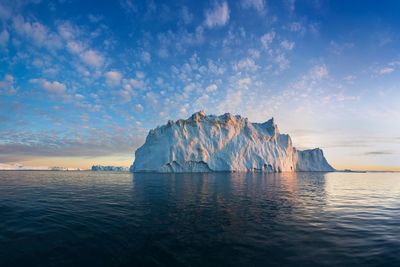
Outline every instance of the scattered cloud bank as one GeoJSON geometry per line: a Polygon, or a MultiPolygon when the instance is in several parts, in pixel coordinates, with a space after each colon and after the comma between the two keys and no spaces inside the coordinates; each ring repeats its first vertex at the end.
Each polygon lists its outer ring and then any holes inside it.
{"type": "Polygon", "coordinates": [[[62,93],[65,91],[66,87],[66,85],[60,82],[56,81],[49,81],[45,79],[41,78],[35,78],[28,81],[33,84],[39,84],[42,89],[46,90],[51,93],[62,93]]]}
{"type": "Polygon", "coordinates": [[[254,9],[258,12],[260,13],[264,13],[266,8],[266,5],[265,0],[241,0],[241,4],[243,8],[248,9],[254,9]]]}
{"type": "MultiPolygon", "coordinates": [[[[19,159],[37,156],[81,156],[112,155],[118,152],[131,153],[143,140],[148,130],[171,119],[184,118],[199,110],[218,114],[228,112],[240,114],[254,120],[264,120],[274,116],[283,119],[283,127],[315,127],[329,129],[328,122],[341,124],[357,116],[360,126],[386,122],[388,135],[398,126],[389,126],[388,117],[393,121],[400,119],[400,112],[397,100],[400,92],[396,75],[400,67],[398,55],[392,55],[398,39],[388,30],[370,42],[366,35],[364,44],[352,35],[339,34],[316,15],[304,13],[303,3],[293,1],[273,2],[261,0],[190,2],[178,7],[168,3],[124,0],[109,6],[107,12],[100,6],[78,17],[68,11],[79,8],[79,1],[57,1],[51,4],[41,1],[7,1],[0,3],[0,62],[4,67],[0,77],[0,157],[19,159]],[[108,14],[118,14],[121,26],[117,27],[110,22],[116,19],[108,14]],[[320,116],[325,120],[317,124],[313,124],[320,116]]],[[[309,5],[329,16],[329,10],[324,10],[324,3],[309,5]]]]}
{"type": "Polygon", "coordinates": [[[230,16],[230,12],[227,1],[224,1],[220,3],[216,2],[213,6],[212,8],[208,9],[205,13],[205,25],[210,28],[212,28],[218,26],[224,26],[229,20],[230,16]]]}

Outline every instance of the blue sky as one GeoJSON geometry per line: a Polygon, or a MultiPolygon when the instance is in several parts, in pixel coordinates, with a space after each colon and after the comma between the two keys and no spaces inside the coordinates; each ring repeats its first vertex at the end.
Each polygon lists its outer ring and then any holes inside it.
{"type": "Polygon", "coordinates": [[[129,165],[133,159],[135,149],[142,144],[149,129],[165,123],[169,119],[186,118],[195,111],[204,110],[209,114],[236,113],[258,122],[274,117],[281,132],[289,133],[298,148],[322,147],[331,164],[338,168],[400,169],[400,21],[398,1],[299,1],[292,0],[280,1],[246,0],[238,1],[88,1],[66,0],[54,1],[34,0],[14,1],[0,0],[0,162],[33,165],[88,167],[93,164],[129,165]]]}

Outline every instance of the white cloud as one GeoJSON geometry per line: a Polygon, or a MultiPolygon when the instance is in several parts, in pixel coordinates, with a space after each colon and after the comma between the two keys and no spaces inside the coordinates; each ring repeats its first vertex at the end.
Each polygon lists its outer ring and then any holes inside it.
{"type": "Polygon", "coordinates": [[[279,68],[281,71],[287,69],[289,66],[289,61],[286,57],[284,53],[278,53],[274,56],[273,60],[278,64],[279,68]]]}
{"type": "Polygon", "coordinates": [[[103,17],[99,15],[89,14],[88,17],[89,21],[93,23],[96,23],[102,20],[103,18],[103,17]]]}
{"type": "Polygon", "coordinates": [[[346,76],[342,79],[349,83],[353,83],[353,82],[357,77],[353,75],[348,75],[346,76]]]}
{"type": "Polygon", "coordinates": [[[208,93],[215,92],[218,88],[219,87],[215,84],[211,84],[206,87],[206,92],[208,93]]]}
{"type": "Polygon", "coordinates": [[[392,67],[385,67],[381,68],[378,72],[378,74],[383,75],[389,74],[393,72],[395,69],[392,67]]]}
{"type": "Polygon", "coordinates": [[[185,24],[190,24],[193,20],[193,15],[185,5],[182,9],[182,13],[181,15],[182,19],[185,24]]]}
{"type": "Polygon", "coordinates": [[[293,22],[288,25],[288,27],[289,31],[294,32],[298,32],[304,34],[306,30],[306,29],[301,23],[297,22],[293,22]]]}
{"type": "Polygon", "coordinates": [[[145,100],[148,105],[151,106],[156,107],[158,103],[157,95],[153,92],[147,92],[145,96],[145,100]]]}
{"type": "Polygon", "coordinates": [[[0,46],[6,46],[8,43],[9,39],[9,35],[8,31],[4,29],[0,34],[0,46]]]}
{"type": "Polygon", "coordinates": [[[67,40],[71,40],[76,38],[79,33],[79,30],[70,23],[68,22],[64,22],[60,24],[59,24],[57,28],[58,32],[63,39],[67,40]]]}
{"type": "Polygon", "coordinates": [[[145,77],[145,73],[142,71],[136,71],[136,78],[139,79],[144,79],[145,77]]]}
{"type": "Polygon", "coordinates": [[[293,42],[291,42],[287,40],[283,40],[281,43],[281,45],[284,49],[288,50],[292,50],[294,47],[295,43],[293,42]]]}
{"type": "Polygon", "coordinates": [[[205,94],[202,95],[198,98],[197,98],[193,104],[193,106],[195,109],[196,110],[204,110],[210,98],[209,95],[205,94]]]}
{"type": "Polygon", "coordinates": [[[276,34],[275,31],[271,31],[271,32],[265,34],[261,36],[260,40],[262,44],[265,49],[268,49],[270,44],[271,44],[274,39],[276,34]]]}
{"type": "Polygon", "coordinates": [[[295,0],[287,0],[286,3],[287,6],[291,14],[292,13],[295,11],[295,0]]]}
{"type": "Polygon", "coordinates": [[[259,51],[255,49],[249,49],[248,52],[251,57],[255,59],[259,59],[260,57],[260,51],[259,51]]]}
{"type": "Polygon", "coordinates": [[[86,64],[97,68],[102,66],[104,61],[104,58],[97,52],[93,50],[90,49],[84,52],[80,55],[83,62],[86,63],[86,64]]]}
{"type": "Polygon", "coordinates": [[[130,101],[132,97],[136,94],[135,89],[143,90],[144,89],[146,85],[142,78],[144,78],[144,73],[138,72],[136,75],[136,79],[122,79],[122,88],[119,93],[119,94],[122,98],[124,102],[126,102],[130,101]]]}
{"type": "Polygon", "coordinates": [[[347,95],[343,92],[338,92],[340,93],[334,93],[323,96],[322,99],[323,103],[328,104],[326,103],[337,102],[352,101],[356,101],[360,100],[360,96],[352,95],[347,95]]]}
{"type": "Polygon", "coordinates": [[[259,67],[252,58],[246,58],[239,61],[239,62],[234,65],[234,70],[238,71],[239,70],[253,70],[253,71],[258,69],[259,67]]]}
{"type": "Polygon", "coordinates": [[[75,41],[69,41],[67,44],[67,48],[69,51],[70,52],[74,54],[78,54],[82,52],[84,50],[84,46],[80,43],[75,41]]]}
{"type": "Polygon", "coordinates": [[[27,38],[33,40],[34,44],[40,47],[44,46],[50,48],[61,48],[62,44],[60,39],[57,34],[50,33],[46,26],[38,22],[32,22],[25,21],[22,16],[19,15],[13,18],[13,27],[16,33],[27,38]]]}
{"type": "Polygon", "coordinates": [[[252,81],[251,78],[247,77],[240,79],[237,81],[238,88],[241,89],[247,89],[250,85],[252,81]]]}
{"type": "Polygon", "coordinates": [[[14,87],[14,78],[12,75],[8,74],[6,74],[3,80],[0,80],[0,94],[4,92],[5,94],[12,95],[16,93],[16,89],[14,87]]]}
{"type": "Polygon", "coordinates": [[[75,94],[75,99],[79,101],[80,101],[84,99],[86,99],[84,98],[86,97],[81,94],[75,94]]]}
{"type": "Polygon", "coordinates": [[[237,111],[240,106],[242,106],[244,100],[243,95],[243,91],[241,90],[228,90],[227,94],[226,94],[224,99],[221,101],[219,101],[219,103],[217,107],[217,111],[221,113],[224,113],[228,111],[237,111]]]}
{"type": "Polygon", "coordinates": [[[380,66],[377,66],[373,67],[372,71],[376,74],[381,75],[387,75],[392,73],[398,69],[399,66],[400,68],[400,61],[394,61],[390,62],[380,66]]]}
{"type": "Polygon", "coordinates": [[[310,78],[313,80],[320,80],[328,76],[329,74],[329,72],[327,67],[324,63],[323,65],[317,65],[312,68],[310,72],[310,78]]]}
{"type": "Polygon", "coordinates": [[[144,107],[140,104],[136,104],[134,108],[136,112],[143,112],[144,111],[144,107]]]}
{"type": "Polygon", "coordinates": [[[253,8],[259,12],[259,13],[263,13],[265,10],[265,0],[241,0],[241,4],[243,8],[253,8]]]}
{"type": "Polygon", "coordinates": [[[331,41],[330,43],[329,50],[333,53],[337,55],[338,55],[342,54],[344,50],[355,47],[353,43],[344,43],[340,44],[335,42],[336,41],[331,41]]]}
{"type": "Polygon", "coordinates": [[[33,79],[29,80],[30,83],[37,84],[47,91],[53,93],[63,93],[66,88],[66,85],[60,82],[56,81],[54,81],[52,82],[42,78],[38,78],[40,79],[33,79]]]}
{"type": "Polygon", "coordinates": [[[143,51],[141,55],[143,62],[147,64],[151,62],[151,54],[149,52],[143,51]]]}
{"type": "Polygon", "coordinates": [[[157,53],[160,58],[168,58],[169,54],[168,49],[165,47],[161,47],[158,51],[158,53],[157,53]]]}
{"type": "Polygon", "coordinates": [[[223,1],[225,2],[219,3],[215,3],[213,8],[206,11],[205,16],[205,25],[210,28],[217,26],[222,26],[226,24],[228,22],[230,15],[229,16],[230,11],[227,2],[223,1]]]}
{"type": "Polygon", "coordinates": [[[123,0],[119,1],[121,6],[125,12],[129,13],[128,14],[132,13],[136,13],[138,12],[138,8],[137,5],[134,4],[135,1],[129,0],[123,0]]]}
{"type": "Polygon", "coordinates": [[[122,78],[122,74],[120,72],[116,71],[109,71],[105,73],[106,81],[109,86],[115,86],[120,84],[122,78]]]}
{"type": "Polygon", "coordinates": [[[144,89],[145,85],[145,84],[142,80],[138,79],[123,79],[123,83],[125,88],[134,89],[144,89]]]}

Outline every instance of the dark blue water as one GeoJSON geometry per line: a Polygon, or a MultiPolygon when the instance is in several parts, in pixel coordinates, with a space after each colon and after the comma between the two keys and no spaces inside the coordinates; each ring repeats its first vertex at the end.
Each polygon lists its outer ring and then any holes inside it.
{"type": "Polygon", "coordinates": [[[4,172],[0,173],[0,266],[245,266],[400,266],[400,173],[346,173],[242,174],[219,173],[215,174],[177,174],[173,175],[84,172],[4,172]]]}

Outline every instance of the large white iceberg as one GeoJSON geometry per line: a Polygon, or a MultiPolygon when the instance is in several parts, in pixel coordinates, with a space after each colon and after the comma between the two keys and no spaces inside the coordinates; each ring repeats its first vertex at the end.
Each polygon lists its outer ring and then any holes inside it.
{"type": "Polygon", "coordinates": [[[166,125],[158,127],[150,131],[143,146],[136,150],[134,163],[131,167],[131,172],[188,172],[241,171],[283,172],[304,171],[334,171],[325,158],[321,149],[316,149],[300,151],[293,147],[290,136],[286,134],[280,134],[273,118],[263,123],[253,123],[238,115],[234,116],[228,113],[220,116],[208,115],[201,111],[194,114],[186,120],[169,121],[166,125]]]}

